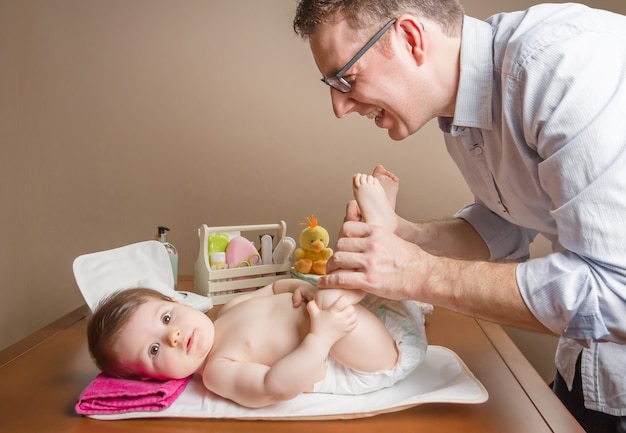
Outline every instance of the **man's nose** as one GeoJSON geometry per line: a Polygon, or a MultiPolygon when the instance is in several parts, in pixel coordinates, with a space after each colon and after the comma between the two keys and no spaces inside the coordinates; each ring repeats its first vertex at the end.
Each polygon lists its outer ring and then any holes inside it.
{"type": "Polygon", "coordinates": [[[180,330],[176,329],[169,332],[168,337],[168,343],[172,346],[174,347],[178,345],[181,341],[182,334],[180,330]]]}
{"type": "Polygon", "coordinates": [[[331,94],[331,100],[334,112],[337,118],[341,118],[345,117],[349,114],[354,111],[355,101],[350,97],[349,93],[343,93],[335,89],[331,88],[330,90],[331,94]]]}

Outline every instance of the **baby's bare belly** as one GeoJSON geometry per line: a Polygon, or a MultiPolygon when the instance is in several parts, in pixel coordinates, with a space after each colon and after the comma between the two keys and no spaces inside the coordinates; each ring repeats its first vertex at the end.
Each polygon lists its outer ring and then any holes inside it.
{"type": "Polygon", "coordinates": [[[309,331],[310,323],[305,304],[295,309],[292,304],[292,296],[289,292],[285,294],[255,298],[237,305],[222,315],[215,323],[215,342],[211,356],[245,362],[255,362],[270,366],[294,350],[298,346],[309,331]]]}

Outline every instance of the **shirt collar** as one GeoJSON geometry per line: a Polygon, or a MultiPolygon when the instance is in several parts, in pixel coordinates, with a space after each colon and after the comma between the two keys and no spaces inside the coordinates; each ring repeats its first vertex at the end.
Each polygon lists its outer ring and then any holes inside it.
{"type": "Polygon", "coordinates": [[[492,27],[487,23],[465,15],[463,26],[461,44],[460,65],[460,76],[454,115],[453,119],[440,119],[440,124],[488,129],[492,129],[492,114],[493,60],[493,42],[492,27]]]}

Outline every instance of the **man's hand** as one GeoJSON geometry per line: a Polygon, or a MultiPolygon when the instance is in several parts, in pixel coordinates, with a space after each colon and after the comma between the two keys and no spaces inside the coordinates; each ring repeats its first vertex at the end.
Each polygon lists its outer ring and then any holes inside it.
{"type": "Polygon", "coordinates": [[[332,288],[357,289],[390,299],[416,299],[415,289],[427,285],[434,261],[432,256],[413,243],[404,240],[382,227],[354,221],[348,221],[343,224],[342,232],[346,235],[337,241],[335,252],[327,264],[327,274],[318,279],[318,288],[323,289],[332,288]]]}

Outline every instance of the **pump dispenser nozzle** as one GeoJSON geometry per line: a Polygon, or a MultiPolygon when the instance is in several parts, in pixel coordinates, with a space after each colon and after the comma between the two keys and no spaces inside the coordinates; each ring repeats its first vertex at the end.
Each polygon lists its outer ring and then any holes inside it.
{"type": "Polygon", "coordinates": [[[167,242],[166,235],[167,237],[167,232],[171,230],[168,227],[164,226],[157,226],[158,233],[157,236],[157,240],[158,240],[163,243],[167,242]]]}

